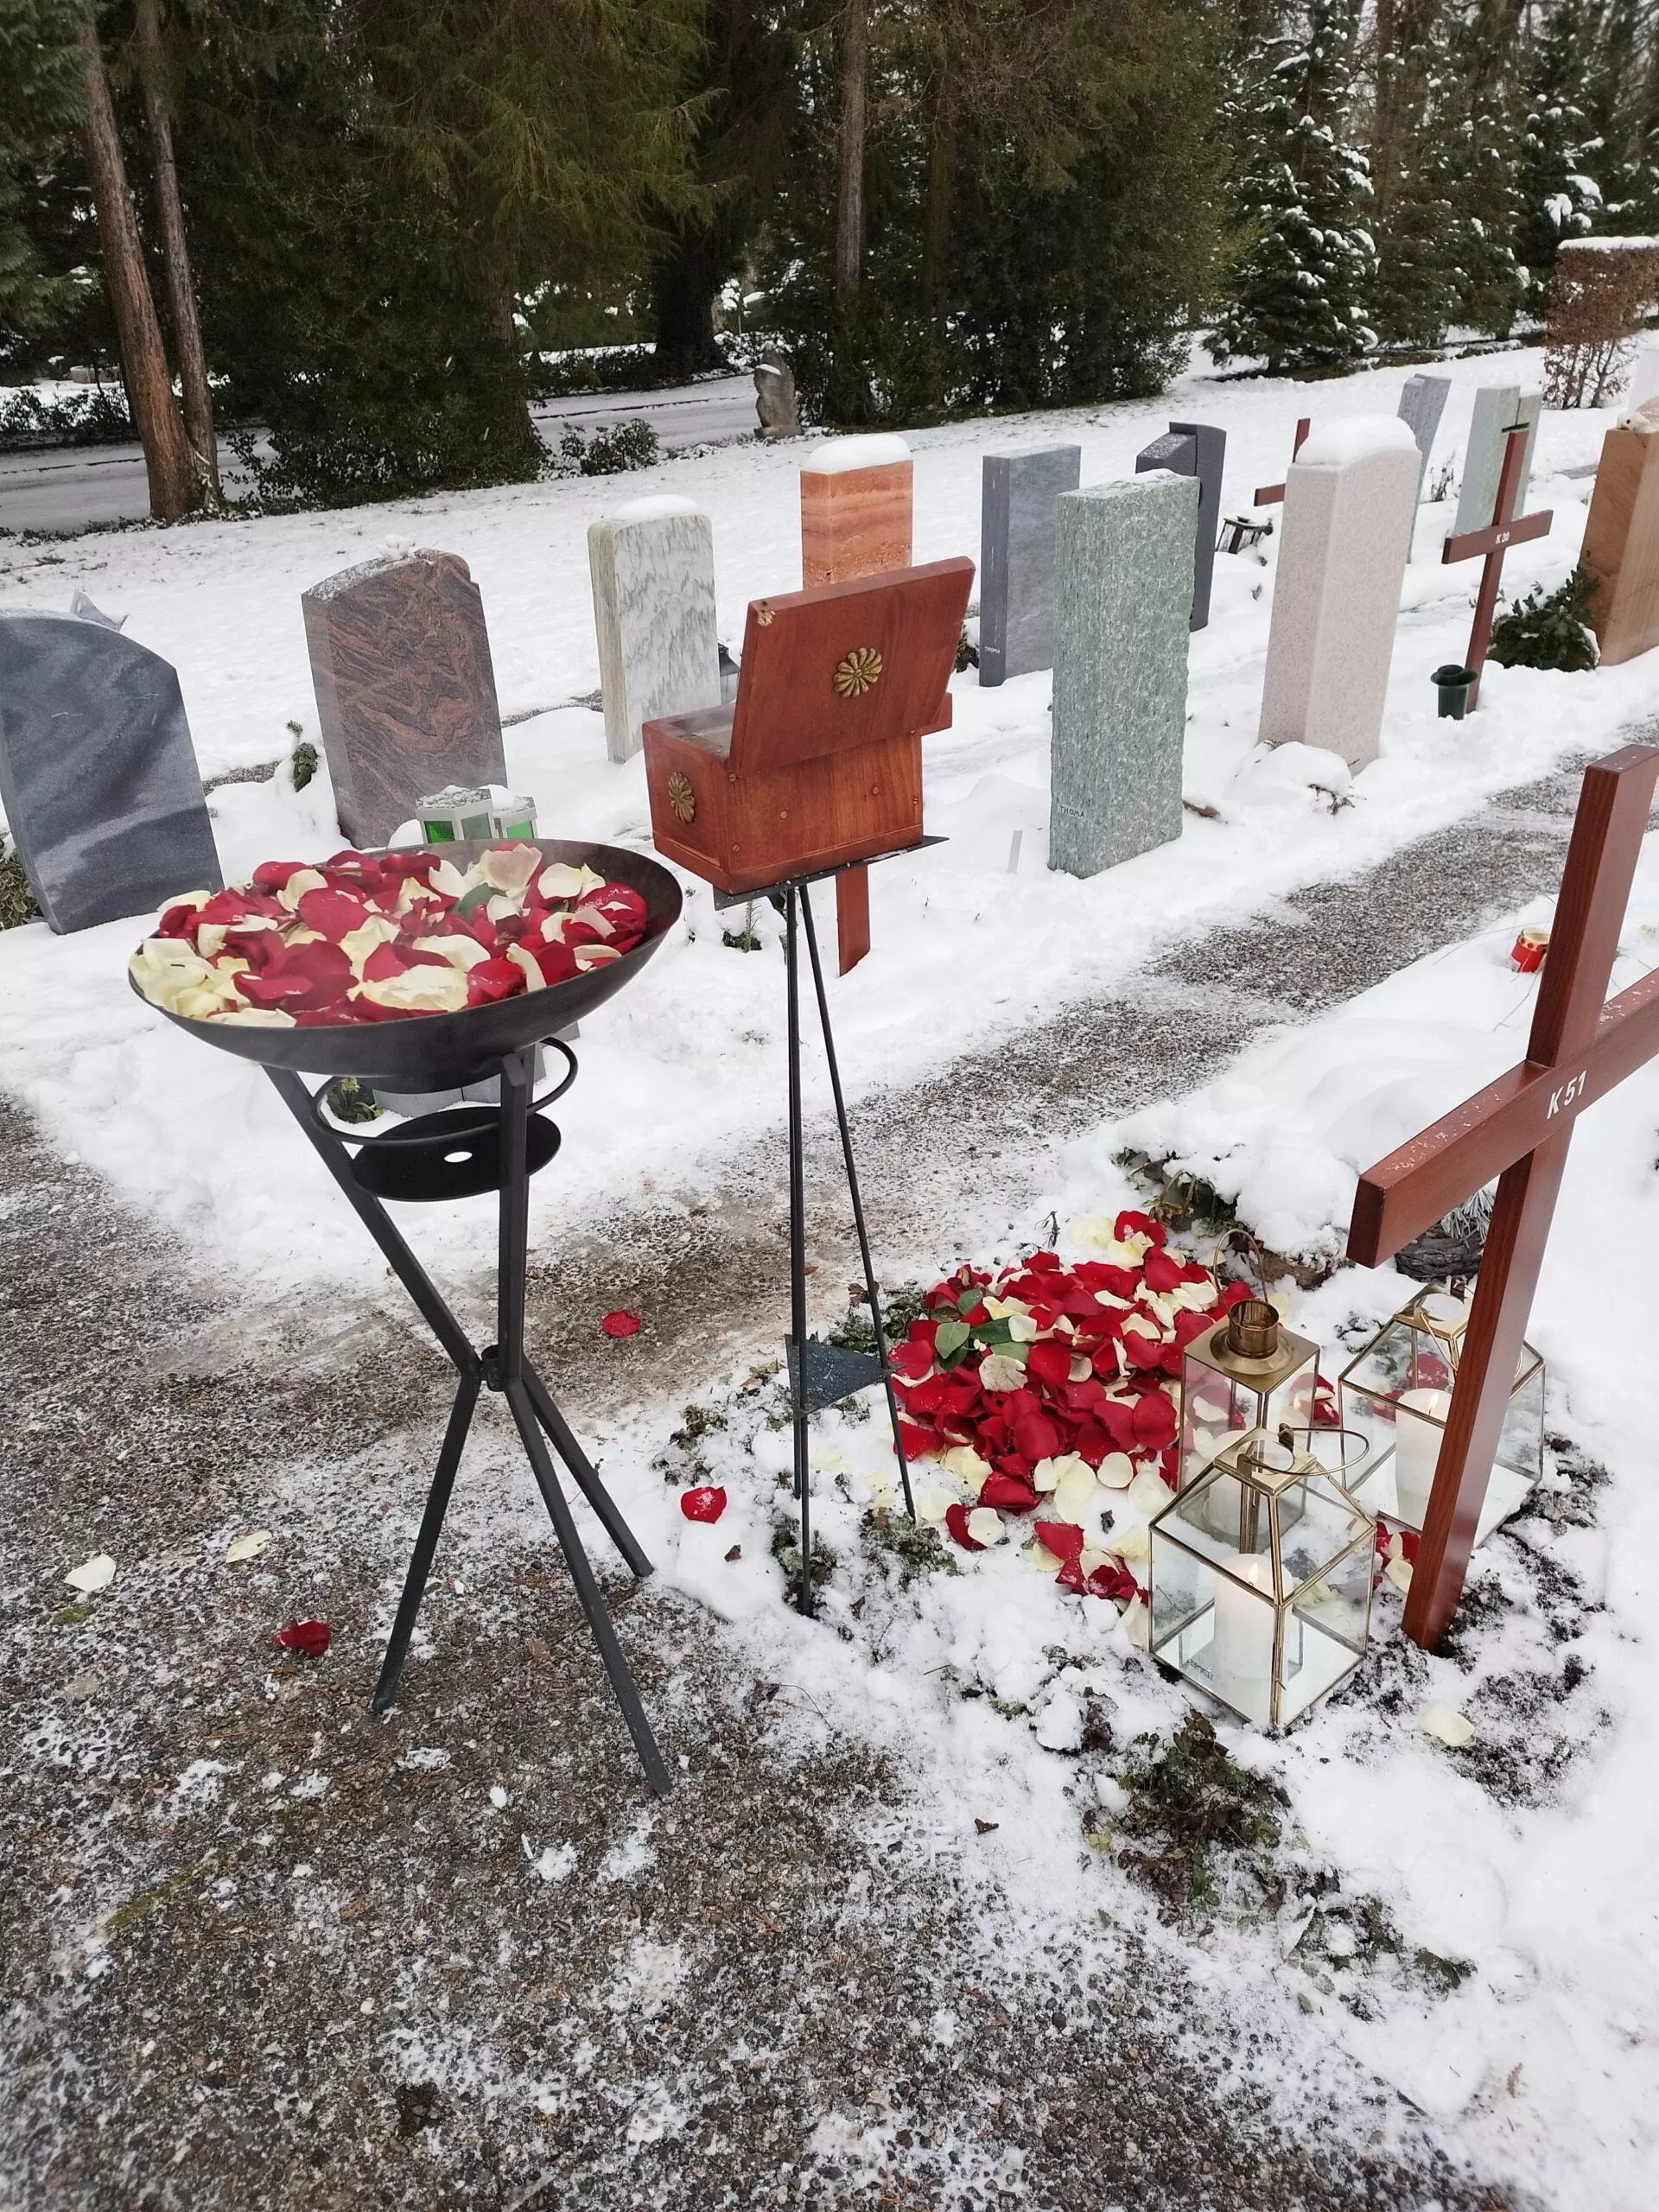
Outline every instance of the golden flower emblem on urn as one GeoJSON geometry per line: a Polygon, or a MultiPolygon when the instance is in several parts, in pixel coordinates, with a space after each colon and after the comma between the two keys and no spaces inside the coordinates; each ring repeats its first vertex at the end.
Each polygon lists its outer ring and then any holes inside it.
{"type": "Polygon", "coordinates": [[[833,687],[837,696],[847,698],[861,696],[874,688],[882,672],[882,658],[877,649],[867,646],[852,649],[837,663],[833,676],[833,687]]]}
{"type": "Polygon", "coordinates": [[[671,810],[681,823],[689,825],[695,818],[696,811],[696,796],[690,779],[683,772],[676,770],[668,776],[665,789],[666,798],[671,810]]]}

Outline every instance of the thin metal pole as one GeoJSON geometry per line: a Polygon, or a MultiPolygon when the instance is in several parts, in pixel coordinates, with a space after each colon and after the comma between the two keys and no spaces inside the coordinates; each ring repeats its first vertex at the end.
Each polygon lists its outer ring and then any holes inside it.
{"type": "Polygon", "coordinates": [[[825,1052],[865,1282],[874,1322],[876,1352],[881,1371],[906,1513],[912,1521],[916,1518],[908,1466],[899,1433],[899,1415],[886,1343],[879,1293],[868,1239],[833,1037],[826,991],[807,888],[804,883],[800,890],[801,906],[821,1021],[825,1052]]]}
{"type": "Polygon", "coordinates": [[[805,1281],[804,1181],[798,931],[798,888],[792,883],[785,888],[791,1287],[791,1330],[795,1355],[792,1398],[795,1491],[798,1503],[801,1554],[798,1610],[809,1617],[815,1611],[811,1579],[811,1540],[809,1465],[807,1322],[805,1281]]]}
{"type": "Polygon", "coordinates": [[[563,1494],[524,1382],[521,1378],[505,1385],[505,1392],[608,1676],[652,1789],[660,1796],[669,1795],[673,1780],[658,1746],[568,1504],[563,1494]]]}
{"type": "Polygon", "coordinates": [[[461,1376],[379,1677],[372,1701],[372,1710],[382,1713],[394,1703],[410,1642],[415,1626],[480,1390],[478,1375],[461,1376]]]}
{"type": "Polygon", "coordinates": [[[621,1557],[638,1579],[652,1575],[654,1567],[627,1524],[528,1358],[523,1363],[523,1378],[532,1405],[540,1421],[621,1557]]]}
{"type": "Polygon", "coordinates": [[[267,1074],[346,1198],[363,1222],[449,1357],[463,1376],[480,1376],[482,1366],[468,1338],[377,1198],[357,1181],[346,1147],[313,1117],[311,1093],[291,1070],[267,1067],[267,1074]]]}
{"type": "Polygon", "coordinates": [[[501,1169],[498,1283],[497,1387],[510,1388],[522,1379],[526,1294],[528,1208],[527,1120],[532,1084],[529,1053],[511,1052],[502,1061],[499,1096],[499,1154],[501,1169]]]}

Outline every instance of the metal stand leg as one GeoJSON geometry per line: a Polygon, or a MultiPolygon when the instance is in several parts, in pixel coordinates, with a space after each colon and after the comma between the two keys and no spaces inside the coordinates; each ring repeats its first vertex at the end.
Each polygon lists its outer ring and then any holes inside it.
{"type": "Polygon", "coordinates": [[[805,1616],[815,1611],[811,1577],[811,1553],[804,1231],[804,1179],[799,1006],[797,887],[791,885],[785,890],[791,1288],[791,1340],[796,1353],[792,1395],[794,1488],[798,1504],[801,1554],[798,1608],[805,1616]]]}
{"type": "Polygon", "coordinates": [[[884,1332],[879,1291],[873,1264],[833,1037],[822,966],[806,884],[800,886],[801,906],[846,1173],[866,1287],[872,1313],[877,1357],[880,1362],[906,1513],[914,1522],[915,1511],[908,1465],[900,1435],[899,1411],[884,1332]]]}
{"type": "Polygon", "coordinates": [[[616,1697],[653,1791],[666,1796],[672,1779],[655,1741],[541,1432],[544,1427],[620,1553],[635,1576],[649,1575],[652,1567],[546,1389],[524,1357],[528,1222],[528,1116],[533,1082],[533,1048],[503,1060],[500,1096],[500,1194],[497,1343],[480,1354],[376,1196],[357,1181],[347,1147],[313,1114],[311,1095],[296,1073],[268,1068],[273,1084],[458,1370],[460,1382],[374,1697],[373,1709],[383,1712],[393,1704],[480,1389],[486,1385],[505,1395],[616,1697]]]}

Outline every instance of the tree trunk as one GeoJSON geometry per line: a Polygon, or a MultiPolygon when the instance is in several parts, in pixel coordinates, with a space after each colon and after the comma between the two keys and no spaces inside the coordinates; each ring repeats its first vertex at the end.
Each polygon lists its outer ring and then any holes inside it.
{"type": "Polygon", "coordinates": [[[684,381],[723,365],[723,358],[715,337],[714,311],[720,288],[720,241],[714,232],[680,230],[652,270],[652,293],[654,362],[659,375],[671,381],[684,381]]]}
{"type": "Polygon", "coordinates": [[[173,521],[200,505],[200,493],[191,454],[174,396],[159,323],[148,279],[98,31],[91,22],[83,22],[76,34],[83,51],[86,107],[83,139],[102,250],[105,277],[117,324],[127,400],[144,450],[151,511],[156,520],[173,521]]]}
{"type": "Polygon", "coordinates": [[[837,304],[849,312],[856,307],[861,283],[865,232],[864,199],[869,0],[847,0],[842,34],[840,85],[840,162],[835,270],[837,304]]]}
{"type": "Polygon", "coordinates": [[[151,156],[159,233],[183,398],[183,419],[203,505],[216,509],[222,505],[212,397],[183,219],[171,124],[163,90],[158,0],[137,0],[136,20],[141,79],[151,156]]]}

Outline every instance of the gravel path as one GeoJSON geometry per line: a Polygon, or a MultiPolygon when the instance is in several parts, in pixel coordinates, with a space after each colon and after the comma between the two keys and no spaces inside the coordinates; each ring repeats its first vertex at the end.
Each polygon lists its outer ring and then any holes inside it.
{"type": "MultiPolygon", "coordinates": [[[[660,1809],[645,1800],[573,1599],[528,1510],[498,1408],[488,1406],[432,1596],[442,1646],[416,1699],[376,1723],[364,1701],[435,1432],[444,1369],[379,1288],[340,1317],[259,1311],[48,1151],[21,1114],[0,1109],[0,1371],[11,1414],[0,1562],[0,2205],[529,2208],[781,2203],[1052,2207],[1086,2212],[1351,2212],[1387,2205],[1488,2212],[1523,2201],[1464,2176],[1398,2103],[1333,2061],[1287,2108],[1262,2087],[1269,2031],[1233,2020],[1162,1951],[1118,1929],[1052,1931],[1018,1958],[985,1948],[983,1877],[929,1836],[926,1807],[855,1743],[804,1738],[734,1637],[669,1590],[607,1583],[680,1788],[660,1809]],[[362,1624],[315,1664],[272,1654],[270,1630],[294,1611],[362,1624]],[[66,1605],[63,1573],[99,1548],[124,1562],[113,1590],[66,1605]],[[248,1567],[224,1563],[229,1537],[271,1519],[289,1534],[248,1567]]],[[[1025,1209],[1041,1196],[1041,1134],[1113,1114],[1205,1078],[1264,1022],[1304,1017],[1555,880],[1578,779],[1563,775],[1356,880],[1173,952],[1111,1002],[1079,1008],[859,1113],[861,1153],[880,1248],[903,1262],[952,1250],[964,1211],[962,1161],[939,1137],[973,1101],[975,1211],[1025,1209]]],[[[773,1351],[781,1325],[781,1166],[764,1147],[720,1190],[637,1210],[537,1262],[531,1332],[578,1425],[628,1401],[680,1398],[732,1356],[773,1351]],[[598,1347],[566,1330],[574,1281],[646,1316],[640,1338],[598,1347]]],[[[827,1204],[814,1231],[826,1306],[838,1305],[849,1256],[839,1208],[827,1204]]]]}

